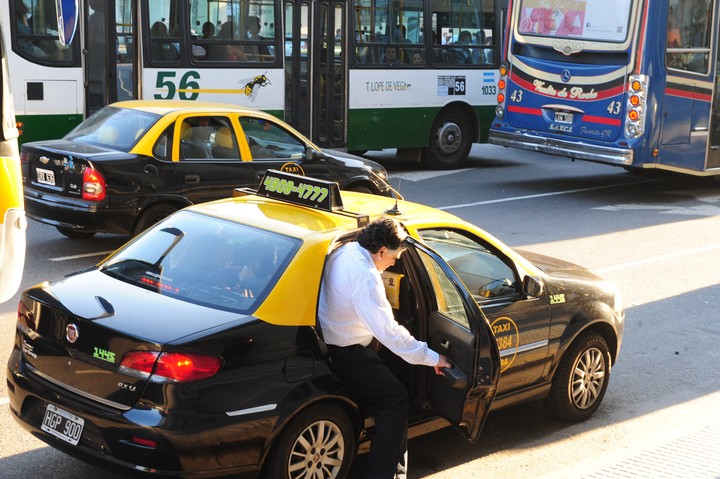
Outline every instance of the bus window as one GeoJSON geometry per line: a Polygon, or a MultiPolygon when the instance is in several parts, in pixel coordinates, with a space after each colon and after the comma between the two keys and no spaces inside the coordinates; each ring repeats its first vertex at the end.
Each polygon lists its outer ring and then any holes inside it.
{"type": "Polygon", "coordinates": [[[433,57],[434,63],[446,65],[487,65],[493,63],[495,58],[493,46],[494,41],[493,34],[495,23],[495,2],[462,3],[458,2],[448,2],[441,0],[433,0],[432,5],[433,57]]]}
{"type": "Polygon", "coordinates": [[[36,63],[65,65],[74,63],[76,49],[63,45],[58,36],[58,26],[54,0],[11,0],[10,11],[13,18],[12,27],[12,49],[21,56],[36,63]]]}
{"type": "Polygon", "coordinates": [[[693,0],[689,2],[677,0],[670,0],[668,8],[667,43],[666,63],[668,68],[683,70],[696,73],[707,73],[709,65],[711,32],[711,3],[707,0],[693,0]]]}
{"type": "Polygon", "coordinates": [[[426,58],[426,50],[424,36],[424,11],[423,2],[419,0],[392,0],[388,1],[368,0],[359,0],[356,4],[355,23],[356,40],[357,44],[355,53],[358,64],[412,65],[412,55],[417,52],[426,58]]]}

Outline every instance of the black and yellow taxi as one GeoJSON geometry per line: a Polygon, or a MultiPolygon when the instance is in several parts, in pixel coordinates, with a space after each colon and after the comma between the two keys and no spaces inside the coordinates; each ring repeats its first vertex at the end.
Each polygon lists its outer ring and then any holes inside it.
{"type": "Polygon", "coordinates": [[[189,205],[230,196],[235,187],[257,187],[266,170],[275,169],[337,182],[342,189],[390,196],[386,170],[376,162],[338,151],[322,150],[287,124],[273,116],[253,109],[206,102],[153,100],[134,100],[112,104],[96,112],[62,139],[27,143],[22,146],[21,159],[26,209],[30,218],[54,226],[63,234],[71,238],[91,237],[96,233],[136,234],[167,215],[189,205]]]}
{"type": "Polygon", "coordinates": [[[544,399],[554,415],[574,422],[590,417],[602,403],[620,349],[624,325],[624,311],[617,288],[580,266],[529,253],[520,254],[481,229],[446,212],[407,201],[339,190],[337,184],[272,170],[267,172],[257,191],[238,190],[232,198],[190,206],[160,221],[91,269],[25,290],[18,306],[17,328],[7,374],[10,409],[15,419],[31,433],[68,454],[118,470],[187,477],[256,473],[268,478],[345,478],[359,448],[373,437],[373,418],[365,416],[331,366],[315,320],[325,258],[338,246],[354,239],[364,224],[384,215],[393,215],[409,233],[408,250],[382,276],[396,320],[415,336],[448,357],[454,367],[438,377],[431,368],[412,367],[385,349],[379,353],[409,390],[411,432],[439,423],[452,424],[471,441],[477,440],[489,411],[527,401],[544,399]]]}

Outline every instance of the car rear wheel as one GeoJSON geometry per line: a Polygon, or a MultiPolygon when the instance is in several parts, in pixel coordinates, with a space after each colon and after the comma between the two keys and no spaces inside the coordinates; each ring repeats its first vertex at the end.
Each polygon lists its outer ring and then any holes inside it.
{"type": "Polygon", "coordinates": [[[151,206],[144,211],[137,220],[132,234],[135,236],[139,234],[161,220],[175,212],[177,208],[171,204],[164,203],[151,206]]]}
{"type": "Polygon", "coordinates": [[[56,226],[57,231],[63,235],[71,239],[85,239],[93,237],[96,233],[95,231],[91,231],[65,227],[60,226],[56,226]]]}
{"type": "Polygon", "coordinates": [[[563,357],[556,373],[547,402],[551,413],[559,418],[570,421],[579,421],[584,420],[591,416],[599,406],[603,399],[608,385],[611,367],[611,359],[609,346],[602,336],[594,332],[586,332],[572,344],[563,357]]]}
{"type": "Polygon", "coordinates": [[[458,109],[450,109],[440,113],[433,124],[430,136],[429,146],[422,151],[421,161],[425,166],[435,169],[449,169],[456,168],[466,161],[472,145],[472,123],[466,114],[458,109]]]}
{"type": "Polygon", "coordinates": [[[347,415],[341,408],[331,404],[324,404],[311,407],[298,415],[282,432],[275,444],[265,466],[263,477],[267,479],[297,479],[310,477],[320,479],[344,479],[349,472],[356,448],[356,441],[354,429],[347,415]]]}

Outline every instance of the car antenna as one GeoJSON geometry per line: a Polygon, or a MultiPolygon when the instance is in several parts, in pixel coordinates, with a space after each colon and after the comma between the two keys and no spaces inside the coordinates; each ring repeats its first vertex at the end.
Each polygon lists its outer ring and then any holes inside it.
{"type": "Polygon", "coordinates": [[[403,214],[399,208],[398,204],[398,200],[402,198],[399,192],[400,187],[401,183],[401,179],[398,179],[398,190],[394,190],[388,181],[388,184],[395,195],[395,203],[393,207],[389,209],[385,210],[385,213],[390,215],[397,216],[403,214]]]}

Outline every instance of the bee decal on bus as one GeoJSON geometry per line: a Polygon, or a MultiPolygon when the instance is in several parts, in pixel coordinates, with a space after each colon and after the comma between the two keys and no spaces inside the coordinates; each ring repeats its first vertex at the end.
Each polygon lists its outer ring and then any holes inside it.
{"type": "Polygon", "coordinates": [[[271,84],[265,73],[249,79],[240,80],[240,83],[245,83],[242,90],[249,99],[254,103],[257,93],[260,88],[271,84]]]}

